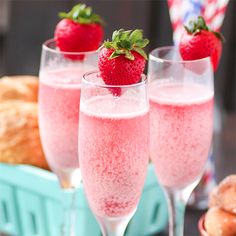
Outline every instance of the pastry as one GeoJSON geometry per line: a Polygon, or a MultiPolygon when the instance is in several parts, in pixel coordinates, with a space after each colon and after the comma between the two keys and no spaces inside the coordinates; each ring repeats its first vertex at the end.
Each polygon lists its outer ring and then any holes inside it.
{"type": "Polygon", "coordinates": [[[22,76],[11,76],[3,77],[3,79],[6,78],[14,82],[17,81],[23,84],[28,87],[31,91],[33,96],[32,97],[33,101],[37,102],[38,98],[38,94],[39,82],[38,77],[29,75],[24,75],[22,76]]]}
{"type": "Polygon", "coordinates": [[[0,104],[0,162],[12,163],[17,164],[28,164],[37,166],[43,168],[48,169],[48,165],[44,156],[41,145],[39,135],[38,122],[37,107],[37,103],[26,102],[11,100],[1,103],[0,104]]]}
{"type": "Polygon", "coordinates": [[[236,215],[223,210],[219,207],[211,207],[206,214],[205,218],[205,222],[204,225],[206,230],[209,235],[210,236],[236,236],[236,215]]]}
{"type": "Polygon", "coordinates": [[[13,99],[31,102],[37,102],[38,92],[38,81],[37,77],[31,76],[10,76],[12,77],[4,76],[0,81],[0,102],[3,102],[7,100],[13,100],[13,99]]]}
{"type": "Polygon", "coordinates": [[[209,201],[209,205],[210,207],[214,206],[218,206],[227,211],[232,213],[236,214],[236,175],[230,175],[223,180],[216,189],[214,189],[210,196],[209,201]]]}

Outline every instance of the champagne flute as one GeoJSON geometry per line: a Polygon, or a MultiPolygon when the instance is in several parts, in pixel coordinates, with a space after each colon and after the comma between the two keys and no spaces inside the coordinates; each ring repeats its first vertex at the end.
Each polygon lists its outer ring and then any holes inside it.
{"type": "Polygon", "coordinates": [[[110,86],[104,84],[99,72],[94,72],[85,74],[82,81],[80,111],[79,134],[79,158],[85,191],[90,207],[99,223],[104,236],[121,236],[123,235],[128,223],[134,214],[140,198],[145,179],[149,156],[149,104],[147,90],[147,81],[145,75],[142,75],[141,82],[132,85],[116,86],[110,86]],[[121,96],[112,95],[117,93],[121,96]]]}
{"type": "Polygon", "coordinates": [[[78,132],[79,114],[80,94],[82,75],[87,71],[96,68],[98,54],[96,51],[76,53],[70,52],[61,52],[56,47],[55,41],[52,39],[47,41],[43,44],[42,51],[40,70],[39,105],[39,125],[42,144],[48,163],[57,176],[61,185],[64,199],[62,202],[66,204],[64,207],[64,215],[62,231],[62,235],[74,235],[75,207],[75,190],[81,182],[81,176],[78,158],[78,132]]]}
{"type": "Polygon", "coordinates": [[[155,49],[150,53],[148,70],[150,101],[150,154],[155,167],[157,177],[166,194],[169,210],[169,236],[179,236],[183,235],[184,216],[185,206],[191,193],[198,183],[204,170],[211,144],[213,128],[213,100],[214,96],[213,73],[210,57],[191,61],[184,61],[179,54],[178,48],[172,47],[164,47],[155,49]]]}

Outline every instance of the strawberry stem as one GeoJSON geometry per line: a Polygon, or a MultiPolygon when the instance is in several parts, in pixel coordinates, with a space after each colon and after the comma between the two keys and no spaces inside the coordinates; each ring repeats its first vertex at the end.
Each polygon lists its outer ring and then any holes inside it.
{"type": "Polygon", "coordinates": [[[70,19],[78,23],[82,24],[86,24],[97,23],[103,25],[104,25],[104,22],[100,16],[92,12],[92,8],[90,7],[88,7],[84,4],[76,4],[68,13],[64,12],[60,12],[59,15],[59,17],[65,19],[70,19]]]}
{"type": "Polygon", "coordinates": [[[210,31],[209,30],[209,29],[203,17],[201,16],[197,16],[199,17],[195,20],[193,20],[189,21],[188,26],[185,25],[184,27],[188,33],[193,34],[200,32],[202,30],[210,31]]]}
{"type": "Polygon", "coordinates": [[[147,39],[143,39],[143,31],[139,29],[137,29],[133,31],[129,30],[125,31],[124,29],[120,29],[113,32],[112,39],[112,41],[105,41],[102,46],[103,47],[114,50],[109,59],[112,59],[120,56],[123,55],[128,59],[130,60],[134,60],[135,59],[131,51],[135,51],[145,58],[147,61],[147,56],[143,48],[145,48],[149,42],[149,40],[147,39]]]}
{"type": "Polygon", "coordinates": [[[214,33],[216,37],[217,37],[221,40],[224,41],[224,37],[223,36],[220,32],[212,31],[207,25],[204,18],[202,16],[198,16],[198,18],[194,20],[189,21],[188,26],[185,25],[184,27],[186,31],[190,34],[192,34],[194,35],[201,32],[201,30],[209,31],[210,32],[214,33]]]}

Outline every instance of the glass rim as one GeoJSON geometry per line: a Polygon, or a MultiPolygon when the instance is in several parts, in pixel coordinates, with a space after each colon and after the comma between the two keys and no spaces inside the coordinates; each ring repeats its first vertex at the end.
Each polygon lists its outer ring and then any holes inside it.
{"type": "Polygon", "coordinates": [[[106,88],[131,88],[141,86],[147,84],[148,78],[147,80],[147,76],[143,73],[141,75],[142,80],[140,82],[132,84],[126,85],[112,85],[102,84],[99,82],[93,82],[88,80],[87,77],[93,75],[98,74],[101,72],[98,70],[94,70],[85,73],[82,78],[82,83],[80,84],[84,84],[85,83],[91,85],[95,87],[106,88]]]}
{"type": "Polygon", "coordinates": [[[157,57],[159,56],[154,55],[154,53],[167,50],[173,50],[178,51],[178,50],[177,46],[164,46],[162,47],[158,47],[152,50],[149,54],[149,60],[153,60],[157,62],[175,63],[180,63],[184,64],[189,63],[195,63],[205,61],[210,61],[210,57],[208,56],[203,58],[192,60],[178,60],[170,59],[166,59],[162,57],[157,57]]]}
{"type": "Polygon", "coordinates": [[[50,47],[49,44],[51,43],[55,43],[55,40],[53,38],[49,38],[51,39],[46,40],[42,45],[43,50],[56,54],[72,55],[88,55],[93,54],[98,52],[98,48],[97,50],[90,51],[80,52],[74,52],[60,51],[55,48],[50,47]]]}

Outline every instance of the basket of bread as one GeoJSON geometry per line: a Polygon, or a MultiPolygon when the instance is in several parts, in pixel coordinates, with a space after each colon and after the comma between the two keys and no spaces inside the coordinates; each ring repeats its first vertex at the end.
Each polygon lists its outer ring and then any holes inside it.
{"type": "Polygon", "coordinates": [[[218,186],[213,190],[209,197],[209,209],[205,215],[199,220],[199,229],[202,236],[236,236],[236,175],[230,175],[220,182],[218,186]]]}
{"type": "MultiPolygon", "coordinates": [[[[51,236],[60,235],[60,226],[63,219],[63,203],[61,189],[59,183],[55,174],[51,172],[48,165],[41,145],[38,124],[37,99],[38,95],[38,78],[33,76],[13,76],[0,78],[0,187],[0,234],[3,233],[16,236],[51,236]]],[[[138,209],[134,217],[127,230],[126,235],[146,235],[162,231],[166,226],[168,216],[167,215],[166,205],[162,191],[156,180],[153,167],[151,164],[149,167],[145,185],[138,209]]],[[[100,230],[93,215],[90,210],[83,189],[82,185],[77,192],[76,207],[77,211],[78,225],[76,235],[86,235],[101,236],[100,230]]]]}

